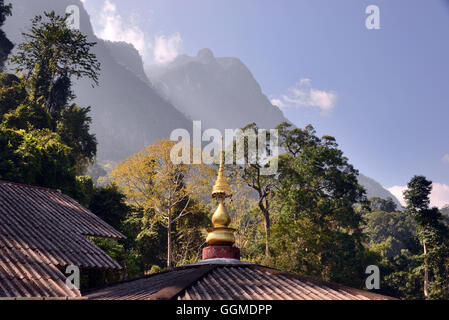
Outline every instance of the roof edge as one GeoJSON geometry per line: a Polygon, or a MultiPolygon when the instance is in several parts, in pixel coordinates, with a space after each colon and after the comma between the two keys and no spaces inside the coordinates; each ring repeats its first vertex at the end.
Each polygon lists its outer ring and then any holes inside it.
{"type": "Polygon", "coordinates": [[[21,187],[25,187],[25,188],[41,190],[55,193],[62,194],[63,194],[61,190],[57,189],[52,189],[52,188],[36,186],[20,183],[9,181],[4,180],[0,180],[0,184],[7,184],[21,187]]]}
{"type": "Polygon", "coordinates": [[[53,193],[67,197],[73,201],[89,213],[93,214],[96,217],[113,229],[118,235],[110,236],[83,233],[82,235],[85,236],[96,237],[108,239],[113,239],[117,240],[126,239],[127,237],[113,227],[111,226],[102,219],[92,212],[87,208],[81,204],[75,199],[58,189],[51,189],[53,188],[35,186],[21,183],[13,182],[4,180],[0,180],[0,184],[16,186],[36,190],[40,190],[53,193]]]}

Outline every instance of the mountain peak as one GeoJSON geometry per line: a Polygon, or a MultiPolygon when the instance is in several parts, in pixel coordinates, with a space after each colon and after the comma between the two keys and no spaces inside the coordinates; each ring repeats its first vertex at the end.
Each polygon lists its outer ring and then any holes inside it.
{"type": "Polygon", "coordinates": [[[155,88],[182,113],[191,119],[201,120],[204,129],[215,128],[220,130],[241,128],[249,123],[255,122],[260,128],[271,129],[283,122],[288,121],[277,107],[273,107],[267,97],[263,94],[259,85],[249,70],[239,59],[231,57],[215,57],[212,51],[206,48],[200,50],[195,58],[183,55],[158,72],[153,72],[149,75],[155,88]]]}
{"type": "Polygon", "coordinates": [[[215,60],[214,54],[213,54],[212,50],[208,49],[209,48],[206,48],[199,50],[197,55],[198,59],[204,62],[209,62],[215,60]]]}

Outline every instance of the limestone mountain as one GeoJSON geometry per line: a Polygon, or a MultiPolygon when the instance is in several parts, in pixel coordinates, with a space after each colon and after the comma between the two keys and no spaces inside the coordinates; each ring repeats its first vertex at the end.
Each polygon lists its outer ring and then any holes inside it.
{"type": "Polygon", "coordinates": [[[239,128],[253,122],[262,128],[270,129],[287,120],[280,109],[272,104],[262,91],[260,86],[247,67],[237,58],[230,57],[216,58],[210,49],[201,49],[195,57],[180,55],[172,62],[164,66],[151,66],[146,69],[147,74],[157,90],[165,97],[180,111],[192,120],[202,120],[203,128],[216,128],[222,130],[226,128],[233,129],[239,128]]]}
{"type": "Polygon", "coordinates": [[[363,186],[366,190],[367,191],[366,195],[368,198],[377,197],[384,199],[392,198],[397,207],[399,211],[402,207],[400,203],[396,197],[389,191],[386,189],[379,183],[373,179],[366,176],[362,174],[359,174],[358,179],[359,184],[363,186]]]}

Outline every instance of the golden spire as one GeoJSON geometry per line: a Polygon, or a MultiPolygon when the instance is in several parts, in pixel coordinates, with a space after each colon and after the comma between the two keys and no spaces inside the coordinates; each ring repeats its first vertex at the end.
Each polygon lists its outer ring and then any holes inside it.
{"type": "Polygon", "coordinates": [[[224,205],[224,200],[232,195],[230,187],[226,180],[224,165],[225,153],[223,145],[223,136],[222,138],[222,147],[220,163],[217,178],[212,190],[212,197],[219,198],[219,204],[212,217],[212,222],[214,227],[207,229],[208,234],[206,241],[209,245],[222,244],[232,245],[235,241],[234,232],[236,230],[228,227],[231,221],[231,219],[224,205]]]}
{"type": "Polygon", "coordinates": [[[223,148],[223,136],[221,139],[222,144],[222,148],[220,162],[217,178],[215,183],[213,187],[212,194],[213,197],[220,197],[220,194],[221,195],[226,198],[227,197],[231,197],[231,191],[230,187],[227,182],[226,179],[224,167],[225,157],[225,152],[223,148]]]}

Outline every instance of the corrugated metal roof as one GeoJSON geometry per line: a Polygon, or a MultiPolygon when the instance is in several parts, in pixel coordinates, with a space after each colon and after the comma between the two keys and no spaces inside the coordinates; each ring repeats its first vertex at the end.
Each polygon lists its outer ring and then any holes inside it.
{"type": "Polygon", "coordinates": [[[202,300],[385,300],[394,298],[380,295],[362,290],[356,289],[312,279],[253,264],[200,264],[185,266],[166,272],[106,287],[92,292],[87,295],[89,299],[116,299],[123,300],[136,299],[140,300],[155,299],[202,300]]]}
{"type": "Polygon", "coordinates": [[[0,181],[0,297],[79,297],[81,293],[77,290],[69,290],[65,284],[66,276],[59,270],[71,264],[81,267],[110,268],[120,269],[120,265],[83,236],[87,235],[114,238],[124,238],[123,235],[69,197],[55,190],[35,187],[0,181]]]}
{"type": "Polygon", "coordinates": [[[98,290],[94,291],[87,295],[88,299],[109,300],[154,300],[171,299],[178,294],[193,282],[199,279],[212,269],[210,266],[198,266],[200,267],[182,268],[178,268],[174,271],[170,271],[158,273],[147,276],[134,280],[127,281],[108,286],[98,290]]]}

